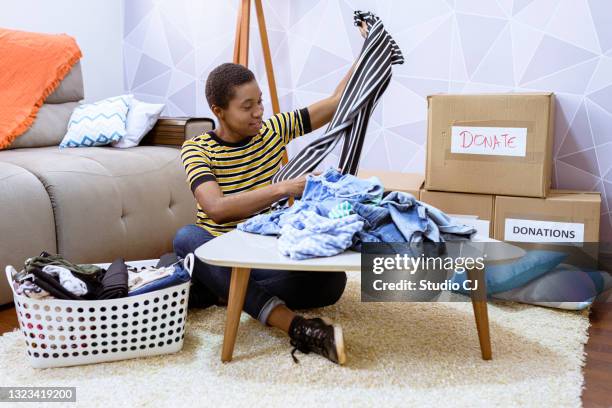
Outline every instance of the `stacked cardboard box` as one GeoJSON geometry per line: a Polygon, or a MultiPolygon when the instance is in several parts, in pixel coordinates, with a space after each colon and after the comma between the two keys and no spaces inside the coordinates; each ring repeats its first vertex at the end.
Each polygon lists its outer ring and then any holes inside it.
{"type": "Polygon", "coordinates": [[[420,194],[421,200],[466,220],[479,220],[478,234],[515,242],[597,242],[599,235],[599,220],[601,200],[599,193],[572,191],[550,190],[554,125],[554,96],[550,93],[522,94],[436,95],[428,97],[428,131],[425,187],[420,194]]]}
{"type": "Polygon", "coordinates": [[[547,198],[535,198],[500,196],[495,197],[495,216],[494,239],[518,242],[548,242],[552,241],[571,242],[598,242],[599,234],[600,212],[601,199],[599,193],[562,190],[551,190],[547,198]]]}
{"type": "Polygon", "coordinates": [[[373,170],[365,170],[359,169],[357,177],[365,179],[374,176],[378,178],[384,187],[386,191],[399,191],[412,194],[417,199],[419,199],[421,187],[423,186],[425,175],[420,173],[407,173],[373,170]]]}

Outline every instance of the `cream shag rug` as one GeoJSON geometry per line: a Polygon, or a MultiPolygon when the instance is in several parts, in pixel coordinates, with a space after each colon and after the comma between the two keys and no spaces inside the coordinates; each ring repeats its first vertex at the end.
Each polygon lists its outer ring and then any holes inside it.
{"type": "Polygon", "coordinates": [[[360,303],[359,274],[350,273],[346,293],[335,306],[306,312],[308,316],[325,315],[343,326],[348,355],[347,366],[339,367],[314,354],[304,355],[298,352],[299,364],[293,362],[287,337],[281,331],[265,327],[243,313],[233,363],[220,363],[220,353],[226,309],[217,307],[189,312],[184,349],[177,354],[76,367],[36,370],[27,365],[23,336],[17,331],[0,336],[0,386],[77,386],[77,406],[131,407],[138,406],[189,406],[193,407],[262,406],[411,406],[579,406],[583,377],[581,370],[589,320],[585,314],[507,303],[489,303],[489,312],[493,350],[493,361],[481,360],[471,303],[467,302],[439,303],[360,303]]]}

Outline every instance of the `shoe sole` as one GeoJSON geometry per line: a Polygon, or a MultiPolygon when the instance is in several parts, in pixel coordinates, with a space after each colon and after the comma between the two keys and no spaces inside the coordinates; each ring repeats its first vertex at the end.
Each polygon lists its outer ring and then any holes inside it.
{"type": "Polygon", "coordinates": [[[336,351],[338,358],[338,365],[344,365],[346,361],[346,354],[344,344],[342,327],[339,325],[333,324],[333,322],[327,318],[321,316],[321,319],[325,324],[330,325],[334,328],[334,339],[336,347],[336,351]]]}

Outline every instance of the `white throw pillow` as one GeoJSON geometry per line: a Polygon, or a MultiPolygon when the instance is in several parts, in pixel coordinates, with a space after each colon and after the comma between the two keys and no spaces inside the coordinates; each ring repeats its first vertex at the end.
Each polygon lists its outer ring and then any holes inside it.
{"type": "Polygon", "coordinates": [[[114,141],[119,140],[125,136],[126,132],[126,123],[128,111],[133,97],[132,95],[123,95],[105,99],[95,103],[79,105],[73,112],[69,120],[67,132],[59,146],[60,148],[69,147],[89,147],[106,145],[114,141]]]}
{"type": "Polygon", "coordinates": [[[127,117],[126,132],[125,136],[119,140],[113,143],[113,147],[126,148],[137,146],[145,135],[153,128],[165,106],[164,104],[156,104],[146,103],[133,98],[130,107],[127,117]]]}

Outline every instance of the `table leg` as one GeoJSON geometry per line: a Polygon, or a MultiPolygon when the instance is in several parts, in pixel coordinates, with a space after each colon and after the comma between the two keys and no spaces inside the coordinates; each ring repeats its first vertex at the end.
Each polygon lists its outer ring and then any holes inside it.
{"type": "Polygon", "coordinates": [[[242,309],[243,307],[250,274],[250,268],[244,268],[236,267],[232,268],[227,310],[227,314],[221,358],[222,362],[228,362],[232,360],[233,352],[242,309]]]}
{"type": "Polygon", "coordinates": [[[478,286],[477,290],[471,291],[471,295],[473,308],[482,356],[483,360],[488,360],[492,359],[492,353],[488,317],[488,313],[486,295],[486,286],[485,273],[484,269],[475,269],[468,270],[468,278],[473,282],[478,280],[478,286]]]}

